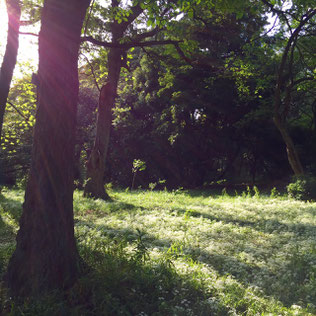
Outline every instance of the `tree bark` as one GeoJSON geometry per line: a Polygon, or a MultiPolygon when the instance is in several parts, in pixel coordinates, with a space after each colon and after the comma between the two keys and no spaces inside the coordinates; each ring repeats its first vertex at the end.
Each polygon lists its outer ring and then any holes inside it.
{"type": "Polygon", "coordinates": [[[286,49],[283,56],[280,68],[278,73],[277,84],[274,97],[274,113],[273,120],[275,125],[279,131],[285,144],[289,163],[292,169],[294,174],[297,176],[304,174],[304,170],[302,165],[294,143],[288,131],[286,124],[287,113],[288,113],[290,107],[292,87],[290,83],[285,90],[285,95],[282,100],[281,94],[283,82],[283,74],[285,65],[286,57],[288,53],[289,49],[286,49]]]}
{"type": "MultiPolygon", "coordinates": [[[[295,82],[293,73],[294,57],[294,53],[300,33],[302,30],[316,14],[316,9],[312,9],[303,14],[297,27],[291,33],[283,52],[277,75],[277,81],[274,98],[274,115],[273,119],[276,126],[280,132],[286,147],[288,159],[290,165],[295,175],[298,176],[304,174],[304,170],[292,139],[286,127],[286,119],[290,108],[292,88],[299,82],[306,79],[304,78],[299,79],[295,82]],[[284,97],[282,99],[282,92],[284,93],[284,97]],[[288,75],[289,79],[285,79],[288,75]],[[285,75],[287,71],[287,76],[285,75]]],[[[274,10],[275,13],[283,15],[285,13],[277,10],[276,11],[272,5],[272,11],[274,10]]],[[[264,4],[268,4],[267,2],[263,0],[264,4]]]]}
{"type": "Polygon", "coordinates": [[[7,7],[8,19],[8,26],[7,41],[5,53],[2,64],[0,72],[0,144],[1,142],[1,138],[3,122],[4,115],[13,73],[16,63],[18,51],[19,41],[19,36],[20,20],[21,12],[19,0],[7,0],[6,3],[7,7]]]}
{"type": "Polygon", "coordinates": [[[288,132],[286,127],[281,118],[277,115],[275,115],[274,118],[274,122],[280,133],[286,146],[287,155],[289,163],[295,175],[298,176],[304,174],[304,170],[300,160],[294,144],[291,137],[288,132]]]}
{"type": "MultiPolygon", "coordinates": [[[[140,3],[136,3],[131,9],[131,13],[126,21],[119,22],[114,19],[110,26],[112,37],[112,41],[108,56],[108,73],[107,84],[101,89],[99,102],[96,137],[93,148],[87,163],[87,180],[84,191],[84,196],[103,199],[107,200],[109,197],[105,190],[103,181],[106,159],[108,148],[110,133],[112,118],[112,109],[114,108],[117,89],[122,63],[122,57],[126,55],[126,50],[131,47],[121,47],[120,41],[129,25],[143,12],[143,10],[140,3]]],[[[114,9],[119,7],[120,1],[112,0],[111,3],[112,8],[114,9]]]]}
{"type": "Polygon", "coordinates": [[[117,48],[111,48],[108,55],[108,82],[102,88],[100,93],[98,109],[97,127],[94,145],[87,163],[87,179],[84,191],[84,196],[89,197],[98,198],[106,200],[110,199],[104,188],[104,179],[105,166],[109,142],[112,117],[112,108],[114,107],[121,67],[121,60],[122,50],[117,48]]]}
{"type": "Polygon", "coordinates": [[[96,198],[100,198],[105,200],[109,200],[110,198],[106,192],[104,186],[103,180],[105,169],[105,163],[107,152],[110,134],[111,122],[112,118],[111,111],[111,95],[112,91],[110,83],[106,83],[102,88],[100,92],[98,108],[97,127],[95,142],[87,163],[87,181],[84,190],[84,196],[89,197],[96,198]]]}
{"type": "Polygon", "coordinates": [[[39,295],[53,289],[61,289],[72,285],[78,274],[78,254],[74,234],[73,207],[73,169],[76,115],[78,93],[78,54],[81,30],[86,10],[91,0],[45,0],[41,19],[42,23],[39,36],[38,107],[34,135],[31,168],[26,190],[19,230],[16,249],[10,260],[6,277],[6,281],[12,296],[22,296],[39,295]]]}

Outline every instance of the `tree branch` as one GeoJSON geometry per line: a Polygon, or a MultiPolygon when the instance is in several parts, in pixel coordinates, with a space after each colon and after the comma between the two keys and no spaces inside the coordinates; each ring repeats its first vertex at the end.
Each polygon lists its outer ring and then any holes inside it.
{"type": "Polygon", "coordinates": [[[314,77],[304,77],[302,78],[301,78],[297,80],[292,83],[292,87],[293,87],[305,81],[312,81],[316,80],[316,78],[314,77]]]}
{"type": "Polygon", "coordinates": [[[167,40],[155,41],[149,41],[139,42],[133,41],[125,43],[117,43],[101,41],[97,40],[90,36],[85,36],[80,38],[82,42],[87,41],[99,46],[107,48],[112,48],[129,49],[133,47],[147,47],[161,45],[175,45],[183,41],[167,40]]]}
{"type": "Polygon", "coordinates": [[[124,48],[141,47],[148,47],[162,45],[176,45],[183,41],[167,40],[155,40],[153,41],[135,42],[128,43],[124,44],[120,44],[123,45],[120,47],[124,48]]]}
{"type": "Polygon", "coordinates": [[[26,21],[27,20],[23,21],[20,21],[20,25],[23,26],[29,26],[34,24],[39,21],[34,20],[36,21],[34,21],[30,20],[26,21]]]}
{"type": "MultiPolygon", "coordinates": [[[[288,59],[288,55],[291,49],[293,50],[298,37],[303,27],[316,13],[316,9],[314,9],[304,16],[297,27],[294,31],[289,38],[283,53],[279,69],[278,70],[277,79],[277,83],[275,93],[275,115],[279,115],[281,118],[279,111],[280,111],[281,103],[281,88],[284,83],[284,76],[283,76],[286,65],[287,59],[288,59]]],[[[266,0],[261,1],[266,2],[266,0]]],[[[287,92],[289,91],[287,88],[287,92]]]]}
{"type": "Polygon", "coordinates": [[[24,115],[16,106],[9,101],[6,102],[9,104],[12,108],[13,106],[13,108],[21,117],[25,119],[26,123],[31,127],[31,125],[29,123],[29,118],[24,115]]]}
{"type": "Polygon", "coordinates": [[[88,17],[87,17],[84,29],[84,35],[86,35],[88,27],[89,22],[91,17],[91,12],[92,14],[93,7],[95,0],[93,0],[90,6],[90,11],[89,9],[88,17]]]}
{"type": "Polygon", "coordinates": [[[135,36],[136,37],[131,38],[131,41],[138,42],[139,42],[146,38],[151,37],[152,37],[158,33],[161,29],[157,26],[155,28],[147,32],[142,33],[135,36]]]}
{"type": "Polygon", "coordinates": [[[96,39],[91,36],[85,36],[81,37],[81,42],[90,42],[98,46],[104,47],[106,48],[110,48],[114,47],[118,48],[119,46],[119,44],[118,43],[114,43],[110,42],[102,41],[96,39]]]}
{"type": "Polygon", "coordinates": [[[291,16],[292,18],[296,19],[296,17],[294,15],[276,8],[275,7],[275,6],[268,1],[266,0],[261,0],[265,5],[269,7],[272,12],[276,13],[279,17],[281,16],[285,21],[288,27],[291,34],[292,34],[292,29],[289,22],[288,17],[285,15],[287,14],[291,16]]]}
{"type": "Polygon", "coordinates": [[[277,16],[274,21],[272,27],[263,34],[259,36],[257,36],[257,37],[250,40],[250,42],[253,42],[265,36],[269,33],[275,28],[277,20],[278,20],[278,16],[277,16]]]}
{"type": "Polygon", "coordinates": [[[179,43],[175,43],[173,44],[177,52],[182,59],[187,63],[192,66],[192,60],[186,56],[182,50],[179,45],[179,43]]]}
{"type": "Polygon", "coordinates": [[[29,32],[23,32],[19,31],[19,34],[24,35],[28,35],[36,37],[40,36],[39,35],[35,33],[29,32]]]}
{"type": "MultiPolygon", "coordinates": [[[[305,60],[303,52],[301,50],[299,43],[296,46],[296,47],[300,56],[300,61],[303,66],[307,69],[312,72],[314,71],[314,67],[313,69],[310,65],[309,66],[305,60]]],[[[306,51],[312,55],[314,55],[314,51],[310,50],[306,48],[304,48],[305,50],[306,51]]]]}
{"type": "Polygon", "coordinates": [[[81,54],[85,59],[89,66],[93,77],[94,79],[95,84],[99,92],[101,91],[101,88],[100,88],[96,79],[96,77],[93,66],[87,57],[82,53],[81,54]]]}
{"type": "MultiPolygon", "coordinates": [[[[143,10],[140,5],[140,3],[137,3],[136,5],[130,8],[130,10],[133,12],[128,16],[127,21],[122,21],[120,24],[118,21],[114,21],[113,25],[115,30],[116,29],[119,30],[123,33],[124,33],[128,26],[133,23],[133,22],[143,11],[143,10]]],[[[112,7],[113,5],[113,0],[112,2],[112,7]]],[[[113,31],[112,32],[113,34],[113,31]]]]}

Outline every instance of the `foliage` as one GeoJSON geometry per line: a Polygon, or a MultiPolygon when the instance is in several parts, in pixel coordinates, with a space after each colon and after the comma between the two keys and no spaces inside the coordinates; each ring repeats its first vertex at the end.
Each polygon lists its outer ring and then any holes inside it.
{"type": "MultiPolygon", "coordinates": [[[[55,293],[20,304],[5,296],[5,289],[1,286],[2,315],[113,315],[253,315],[269,313],[273,315],[313,315],[316,311],[314,304],[316,298],[315,269],[313,263],[316,259],[315,228],[315,204],[289,200],[285,197],[245,196],[214,195],[206,191],[137,191],[127,192],[114,190],[110,193],[114,201],[108,202],[83,198],[81,192],[75,192],[74,200],[75,216],[75,228],[80,254],[89,267],[72,288],[63,293],[55,293]]],[[[0,233],[1,243],[0,254],[3,273],[13,249],[18,219],[24,192],[4,190],[0,208],[0,233]]]]}
{"type": "Polygon", "coordinates": [[[143,161],[139,159],[134,159],[133,163],[132,172],[135,173],[139,172],[140,171],[144,171],[146,168],[146,163],[143,161]]]}
{"type": "MultiPolygon", "coordinates": [[[[168,30],[169,36],[185,38],[185,43],[180,46],[191,60],[191,64],[181,58],[172,46],[159,47],[146,49],[145,53],[138,49],[131,52],[131,74],[127,74],[120,86],[119,97],[114,113],[114,128],[111,142],[110,161],[115,161],[118,172],[111,166],[112,182],[125,186],[129,181],[124,179],[128,173],[126,161],[129,161],[141,151],[142,157],[148,162],[147,183],[154,183],[160,178],[166,179],[166,184],[170,189],[178,186],[191,187],[203,186],[224,176],[231,181],[246,181],[250,177],[256,180],[265,176],[277,176],[277,172],[284,172],[284,162],[285,156],[280,153],[280,142],[271,121],[271,112],[266,103],[261,102],[262,95],[256,92],[256,79],[267,77],[267,72],[256,75],[248,70],[253,65],[242,63],[245,58],[242,54],[246,41],[259,31],[263,24],[262,18],[248,13],[239,21],[232,15],[224,16],[213,9],[211,15],[199,8],[194,12],[198,16],[194,19],[185,16],[176,23],[171,24],[168,30]],[[245,77],[248,81],[243,83],[249,91],[249,95],[244,95],[238,91],[245,77]],[[259,140],[263,137],[269,142],[269,146],[259,140]],[[241,75],[236,79],[238,71],[241,75]]],[[[249,50],[244,50],[250,61],[254,54],[249,50]]],[[[261,61],[260,66],[268,63],[261,61]]]]}
{"type": "Polygon", "coordinates": [[[134,189],[136,174],[141,171],[144,171],[146,168],[146,163],[143,161],[139,159],[134,159],[133,162],[132,169],[133,177],[131,189],[133,190],[134,189]]]}
{"type": "Polygon", "coordinates": [[[280,194],[277,189],[278,188],[274,187],[271,189],[270,197],[273,198],[275,198],[279,196],[280,194]]]}
{"type": "Polygon", "coordinates": [[[287,186],[287,190],[289,197],[295,198],[295,199],[308,201],[309,200],[316,200],[316,179],[314,176],[308,175],[304,175],[300,176],[294,177],[293,182],[291,183],[287,186]]]}
{"type": "MultiPolygon", "coordinates": [[[[9,102],[5,114],[3,128],[2,140],[0,151],[0,163],[2,167],[0,171],[2,174],[4,184],[12,185],[18,180],[24,178],[27,173],[30,163],[30,159],[32,140],[33,127],[35,123],[36,101],[36,95],[35,86],[31,83],[31,79],[29,75],[25,74],[23,78],[16,80],[15,85],[10,89],[9,102]]],[[[24,65],[26,70],[30,65],[24,65]]]]}
{"type": "MultiPolygon", "coordinates": [[[[136,177],[143,187],[153,186],[160,179],[165,179],[167,188],[193,188],[205,186],[224,178],[231,183],[266,183],[286,179],[290,173],[281,139],[271,119],[276,70],[280,62],[280,54],[286,42],[286,26],[282,20],[278,28],[267,34],[267,19],[265,13],[271,9],[258,1],[208,1],[175,1],[161,3],[157,1],[134,1],[131,5],[140,4],[144,12],[129,26],[121,39],[121,43],[127,43],[140,33],[160,29],[147,41],[176,40],[182,53],[173,45],[129,49],[126,56],[126,69],[122,68],[116,105],[113,111],[113,121],[105,180],[124,187],[131,186],[130,170],[134,157],[140,157],[147,162],[147,170],[136,177]]],[[[76,186],[81,187],[85,176],[85,163],[92,147],[94,138],[99,88],[104,84],[108,75],[107,57],[109,49],[105,47],[97,48],[86,42],[81,46],[80,65],[80,96],[77,120],[78,124],[76,142],[75,165],[76,186]]],[[[0,156],[7,183],[12,183],[26,175],[30,159],[32,128],[35,118],[35,88],[30,82],[32,78],[28,75],[16,82],[12,90],[11,102],[26,118],[21,117],[9,104],[6,116],[6,139],[0,156]]],[[[298,84],[292,93],[291,109],[288,114],[290,134],[297,146],[305,168],[313,173],[316,169],[315,126],[314,81],[308,80],[298,84]]],[[[110,41],[111,23],[122,23],[132,15],[130,5],[117,2],[119,7],[111,8],[111,4],[94,0],[85,20],[84,35],[94,37],[99,40],[110,41]]],[[[308,74],[314,63],[312,51],[307,48],[316,46],[311,36],[303,36],[297,43],[300,51],[293,51],[293,73],[298,79],[308,74]]],[[[291,12],[301,13],[307,4],[302,2],[293,2],[293,8],[286,9],[294,28],[295,24],[291,12]]],[[[25,1],[25,12],[31,11],[31,1],[25,1]]],[[[279,2],[273,2],[275,8],[283,9],[279,2]]],[[[38,16],[40,10],[36,7],[34,18],[38,16]]],[[[35,71],[24,67],[26,72],[35,71]]],[[[307,31],[312,32],[312,25],[307,31]]]]}
{"type": "MultiPolygon", "coordinates": [[[[166,178],[168,187],[177,186],[199,186],[211,182],[225,173],[229,180],[239,174],[244,178],[251,174],[255,164],[262,174],[265,168],[270,177],[281,170],[284,164],[277,162],[277,157],[281,162],[285,155],[277,155],[276,151],[280,152],[278,139],[268,116],[254,116],[255,109],[251,106],[256,106],[257,100],[250,105],[238,98],[234,82],[226,75],[224,79],[218,75],[214,79],[208,72],[201,69],[191,69],[186,66],[176,69],[168,68],[169,74],[164,73],[165,67],[156,60],[155,64],[146,56],[142,56],[141,66],[134,71],[135,83],[132,88],[126,85],[120,96],[119,104],[115,110],[113,145],[111,153],[113,161],[117,161],[123,156],[118,153],[123,150],[129,156],[136,155],[139,148],[147,148],[142,154],[148,163],[148,170],[152,175],[148,182],[156,182],[158,178],[166,178]],[[264,142],[260,147],[262,136],[271,144],[268,148],[264,142]],[[159,80],[160,84],[156,82],[157,73],[161,74],[159,80]],[[244,115],[249,111],[249,118],[244,121],[244,115]],[[263,167],[259,166],[262,160],[263,167]]],[[[120,170],[124,170],[125,166],[121,165],[120,170]]]]}

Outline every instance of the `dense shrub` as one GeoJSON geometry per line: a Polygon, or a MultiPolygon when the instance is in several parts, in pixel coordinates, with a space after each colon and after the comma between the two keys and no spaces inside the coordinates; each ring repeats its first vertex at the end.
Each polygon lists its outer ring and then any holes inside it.
{"type": "Polygon", "coordinates": [[[316,177],[314,177],[310,175],[301,175],[303,176],[296,177],[294,178],[292,183],[290,183],[287,187],[288,196],[299,200],[316,200],[316,177]]]}

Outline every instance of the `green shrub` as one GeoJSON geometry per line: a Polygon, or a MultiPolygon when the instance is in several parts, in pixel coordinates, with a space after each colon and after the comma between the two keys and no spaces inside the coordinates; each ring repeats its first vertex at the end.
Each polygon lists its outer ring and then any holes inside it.
{"type": "Polygon", "coordinates": [[[280,195],[280,194],[277,189],[278,188],[274,187],[271,189],[270,197],[273,198],[274,198],[280,195]]]}
{"type": "Polygon", "coordinates": [[[288,196],[299,200],[316,200],[316,177],[315,177],[308,175],[303,175],[294,178],[292,183],[290,183],[287,187],[288,196]]]}

